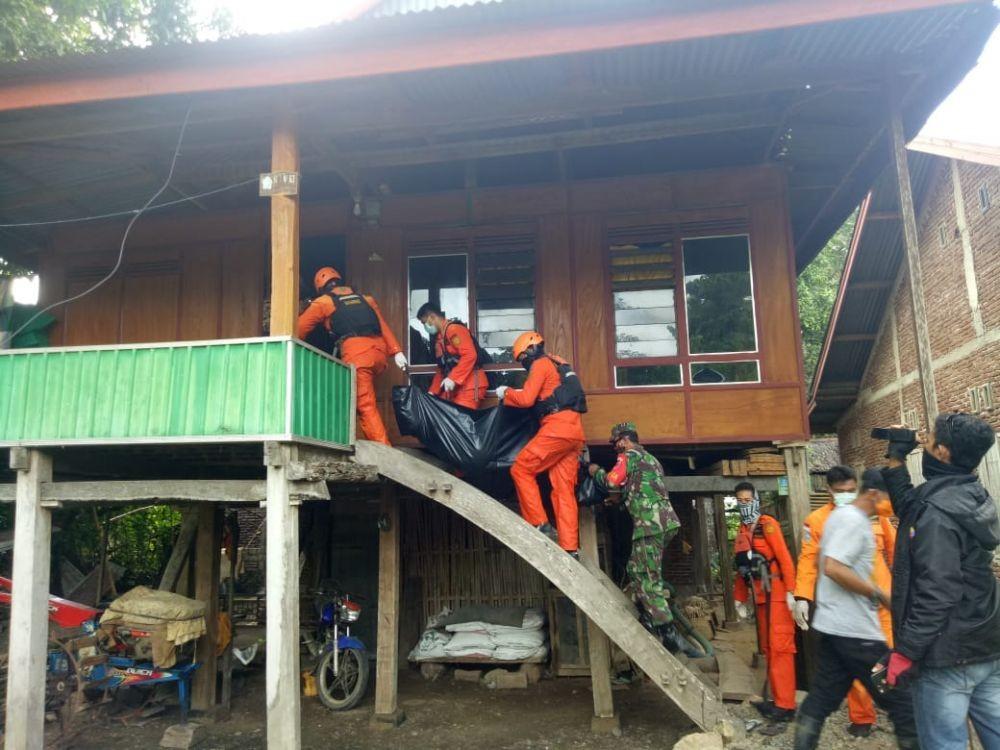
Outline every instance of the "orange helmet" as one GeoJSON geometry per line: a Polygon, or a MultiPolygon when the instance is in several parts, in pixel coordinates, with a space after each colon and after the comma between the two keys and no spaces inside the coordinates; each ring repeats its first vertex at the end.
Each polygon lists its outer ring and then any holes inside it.
{"type": "Polygon", "coordinates": [[[321,292],[328,282],[332,280],[340,281],[342,278],[339,272],[332,267],[322,267],[314,274],[314,286],[317,292],[321,292]]]}
{"type": "Polygon", "coordinates": [[[513,356],[516,362],[521,357],[530,346],[536,345],[540,345],[544,343],[542,336],[538,332],[530,331],[521,334],[516,338],[513,344],[513,356]]]}

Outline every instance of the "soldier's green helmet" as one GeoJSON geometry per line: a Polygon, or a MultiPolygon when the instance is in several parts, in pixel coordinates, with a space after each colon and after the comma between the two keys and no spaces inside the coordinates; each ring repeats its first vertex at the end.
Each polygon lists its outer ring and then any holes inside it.
{"type": "Polygon", "coordinates": [[[615,425],[612,429],[609,444],[614,445],[621,437],[630,437],[633,441],[638,442],[638,436],[636,424],[631,421],[627,421],[615,425]]]}

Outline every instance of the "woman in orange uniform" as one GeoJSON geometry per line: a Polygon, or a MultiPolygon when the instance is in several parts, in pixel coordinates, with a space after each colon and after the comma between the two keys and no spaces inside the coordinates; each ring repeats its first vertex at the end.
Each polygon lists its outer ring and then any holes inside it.
{"type": "MultiPolygon", "coordinates": [[[[796,575],[794,620],[804,632],[809,630],[810,606],[815,600],[818,553],[824,527],[830,515],[836,507],[853,503],[858,491],[857,477],[854,470],[846,466],[834,466],[827,472],[826,479],[830,502],[809,514],[805,519],[802,536],[802,544],[797,566],[796,575]]],[[[877,517],[872,521],[872,529],[875,536],[876,550],[872,573],[873,582],[882,590],[891,591],[891,570],[897,532],[890,522],[892,511],[887,495],[876,504],[877,517]]],[[[870,736],[877,717],[872,699],[861,683],[855,680],[848,695],[849,734],[858,737],[870,736]]],[[[879,606],[879,617],[882,629],[891,648],[893,643],[891,613],[887,607],[879,606]]]]}
{"type": "Polygon", "coordinates": [[[587,410],[583,390],[576,375],[564,360],[545,353],[543,337],[537,332],[527,332],[520,335],[513,344],[513,357],[530,372],[522,389],[514,389],[499,385],[496,393],[505,406],[534,409],[541,422],[540,429],[518,455],[511,470],[523,518],[554,540],[565,550],[576,556],[578,552],[578,509],[575,495],[579,455],[584,445],[585,438],[580,414],[587,410]],[[551,499],[556,518],[556,530],[552,529],[543,506],[536,475],[547,470],[552,487],[551,499]]]}
{"type": "Polygon", "coordinates": [[[751,589],[745,577],[751,578],[756,614],[759,641],[767,660],[768,680],[773,700],[755,705],[764,716],[780,723],[794,720],[796,705],[795,646],[795,626],[792,615],[794,602],[795,568],[777,519],[760,513],[760,502],[754,486],[748,482],[742,482],[735,487],[741,521],[735,544],[735,561],[740,572],[735,584],[735,598],[744,603],[748,601],[751,589]]]}
{"type": "Polygon", "coordinates": [[[407,361],[395,337],[383,317],[376,302],[371,296],[355,292],[351,287],[343,284],[340,273],[330,266],[318,270],[314,277],[314,285],[318,295],[298,318],[297,337],[303,339],[319,325],[323,325],[335,340],[335,351],[343,361],[356,367],[356,408],[361,429],[367,439],[389,445],[388,436],[377,407],[374,379],[387,367],[387,358],[392,355],[398,367],[405,370],[407,361]]]}
{"type": "Polygon", "coordinates": [[[479,367],[479,350],[468,327],[459,321],[446,319],[443,312],[432,303],[425,303],[417,310],[417,317],[430,335],[434,337],[434,353],[438,368],[428,391],[432,395],[470,409],[478,409],[486,395],[488,384],[486,373],[479,367]]]}

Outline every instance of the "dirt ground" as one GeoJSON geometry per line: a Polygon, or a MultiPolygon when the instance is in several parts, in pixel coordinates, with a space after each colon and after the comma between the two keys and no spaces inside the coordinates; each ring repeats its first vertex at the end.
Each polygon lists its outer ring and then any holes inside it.
{"type": "MultiPolygon", "coordinates": [[[[564,748],[591,750],[664,750],[696,728],[670,706],[660,692],[649,684],[640,682],[614,688],[614,699],[621,717],[622,737],[595,734],[589,729],[592,710],[589,678],[546,679],[523,690],[491,690],[474,683],[459,683],[446,676],[435,682],[425,681],[418,672],[409,669],[399,675],[400,704],[408,718],[398,729],[374,730],[368,726],[373,704],[371,694],[358,709],[341,713],[328,712],[315,698],[303,698],[303,746],[306,750],[335,747],[339,750],[450,750],[478,745],[496,750],[558,750],[564,748]]],[[[198,750],[262,750],[266,747],[264,717],[264,678],[262,669],[248,674],[235,696],[231,718],[225,721],[198,720],[204,722],[198,750]]],[[[76,750],[131,750],[157,747],[165,728],[178,720],[175,707],[141,726],[126,726],[105,717],[87,724],[70,747],[76,750]]],[[[881,728],[871,738],[860,740],[846,735],[846,708],[829,719],[821,747],[842,750],[888,750],[895,746],[891,732],[881,728]]],[[[769,738],[752,731],[733,750],[791,749],[793,732],[790,725],[784,734],[769,738]]],[[[735,719],[760,719],[752,706],[729,705],[735,719]]]]}
{"type": "MultiPolygon", "coordinates": [[[[354,750],[399,750],[416,748],[449,750],[476,745],[493,749],[542,750],[560,748],[584,748],[588,750],[621,750],[622,738],[591,733],[592,701],[588,678],[546,679],[523,690],[491,690],[474,683],[459,683],[446,676],[434,682],[425,681],[417,671],[409,670],[399,673],[400,704],[407,717],[402,727],[379,731],[368,728],[373,705],[371,689],[365,703],[355,710],[335,714],[322,706],[317,698],[303,698],[302,709],[303,748],[354,750]]],[[[696,729],[668,703],[659,691],[648,685],[632,684],[613,692],[628,746],[637,750],[670,748],[681,735],[696,729]]],[[[255,750],[265,748],[264,701],[263,670],[250,674],[234,701],[230,720],[206,723],[199,750],[255,750]]],[[[155,748],[167,726],[177,721],[176,709],[172,709],[142,726],[126,726],[106,720],[88,726],[70,746],[76,750],[155,748]]]]}

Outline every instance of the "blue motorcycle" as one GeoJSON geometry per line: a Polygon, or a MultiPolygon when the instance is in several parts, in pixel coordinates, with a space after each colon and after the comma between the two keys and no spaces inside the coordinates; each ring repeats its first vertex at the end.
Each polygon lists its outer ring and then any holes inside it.
{"type": "Polygon", "coordinates": [[[361,618],[361,606],[347,594],[338,593],[328,594],[321,591],[316,593],[315,602],[319,618],[317,626],[316,653],[320,658],[315,670],[318,694],[324,705],[332,710],[347,710],[356,706],[365,695],[368,687],[370,669],[367,649],[361,641],[351,635],[350,626],[361,618]]]}

